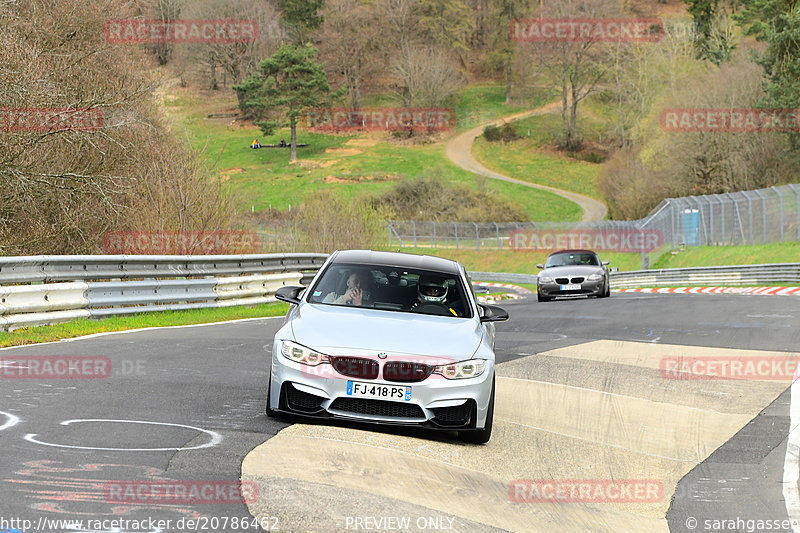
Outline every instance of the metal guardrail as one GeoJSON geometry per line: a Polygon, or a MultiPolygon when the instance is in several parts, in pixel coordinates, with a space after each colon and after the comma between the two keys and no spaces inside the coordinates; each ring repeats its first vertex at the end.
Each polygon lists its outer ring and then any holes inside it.
{"type": "MultiPolygon", "coordinates": [[[[324,254],[270,254],[234,256],[45,256],[0,258],[0,330],[68,321],[83,317],[94,318],[158,311],[253,305],[275,301],[274,293],[282,285],[308,284],[328,256],[324,254]]],[[[647,270],[611,273],[611,288],[656,287],[706,285],[752,286],[783,283],[800,285],[800,263],[647,270]]],[[[469,272],[470,277],[476,281],[535,284],[538,276],[532,274],[469,272]]]]}
{"type": "MultiPolygon", "coordinates": [[[[795,284],[800,286],[800,263],[747,265],[727,266],[701,267],[614,272],[610,274],[611,287],[616,289],[625,288],[698,286],[756,286],[768,284],[795,284]]],[[[537,279],[536,275],[505,273],[469,272],[472,280],[535,284],[537,279]]]]}
{"type": "Polygon", "coordinates": [[[102,318],[110,316],[159,311],[223,307],[274,302],[274,292],[282,286],[309,283],[326,258],[327,254],[264,254],[260,255],[202,256],[41,256],[0,258],[0,330],[68,321],[78,318],[102,318]]]}
{"type": "Polygon", "coordinates": [[[283,254],[222,255],[88,255],[0,257],[0,284],[109,279],[185,277],[255,274],[259,273],[316,270],[327,258],[327,254],[303,253],[287,253],[283,254]]]}
{"type": "Polygon", "coordinates": [[[486,281],[508,283],[536,284],[537,282],[538,276],[534,275],[514,273],[501,273],[479,272],[467,272],[473,281],[486,281]]]}
{"type": "Polygon", "coordinates": [[[696,286],[700,285],[711,286],[729,285],[734,286],[755,286],[767,284],[800,284],[800,263],[788,263],[784,264],[772,264],[729,266],[701,267],[620,272],[611,275],[611,288],[663,287],[676,286],[696,286]]]}

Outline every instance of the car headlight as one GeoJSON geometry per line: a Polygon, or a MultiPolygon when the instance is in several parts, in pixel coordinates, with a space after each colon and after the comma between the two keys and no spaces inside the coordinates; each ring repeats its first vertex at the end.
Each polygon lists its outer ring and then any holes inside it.
{"type": "Polygon", "coordinates": [[[537,281],[541,284],[552,284],[555,282],[552,278],[544,276],[539,276],[537,281]]]}
{"type": "Polygon", "coordinates": [[[433,373],[441,375],[447,379],[466,379],[480,376],[485,371],[486,360],[482,359],[472,359],[451,364],[435,366],[433,373]]]}
{"type": "Polygon", "coordinates": [[[281,352],[283,356],[292,361],[310,366],[317,366],[325,363],[329,363],[328,357],[311,349],[291,341],[283,340],[281,343],[281,352]]]}
{"type": "Polygon", "coordinates": [[[591,274],[588,278],[589,281],[599,281],[603,279],[603,274],[599,273],[594,273],[596,274],[591,274]]]}

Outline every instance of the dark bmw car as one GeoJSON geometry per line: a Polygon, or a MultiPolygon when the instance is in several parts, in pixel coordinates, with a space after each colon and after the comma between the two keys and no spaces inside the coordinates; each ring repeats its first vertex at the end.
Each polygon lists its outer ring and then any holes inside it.
{"type": "Polygon", "coordinates": [[[538,302],[549,301],[558,296],[586,295],[601,298],[610,297],[609,273],[607,269],[608,261],[601,262],[595,252],[588,250],[562,250],[549,255],[545,265],[536,265],[540,270],[537,282],[537,288],[538,302]]]}

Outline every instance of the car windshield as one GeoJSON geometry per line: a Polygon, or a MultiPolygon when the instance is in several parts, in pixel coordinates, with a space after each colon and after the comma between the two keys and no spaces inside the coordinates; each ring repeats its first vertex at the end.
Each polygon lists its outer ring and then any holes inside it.
{"type": "Polygon", "coordinates": [[[581,265],[588,266],[600,266],[600,263],[596,255],[592,253],[558,253],[550,256],[547,261],[546,268],[565,266],[581,265]]]}
{"type": "Polygon", "coordinates": [[[311,290],[307,301],[311,303],[339,306],[367,307],[382,310],[460,318],[471,318],[473,314],[464,286],[458,275],[432,271],[374,265],[332,264],[326,270],[311,290]]]}

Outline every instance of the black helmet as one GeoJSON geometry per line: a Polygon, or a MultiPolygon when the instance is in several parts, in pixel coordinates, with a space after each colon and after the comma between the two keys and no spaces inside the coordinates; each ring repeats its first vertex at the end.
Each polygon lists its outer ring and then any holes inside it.
{"type": "Polygon", "coordinates": [[[419,277],[418,286],[418,298],[421,303],[445,303],[448,291],[448,285],[446,280],[444,279],[429,275],[423,275],[419,277]]]}

